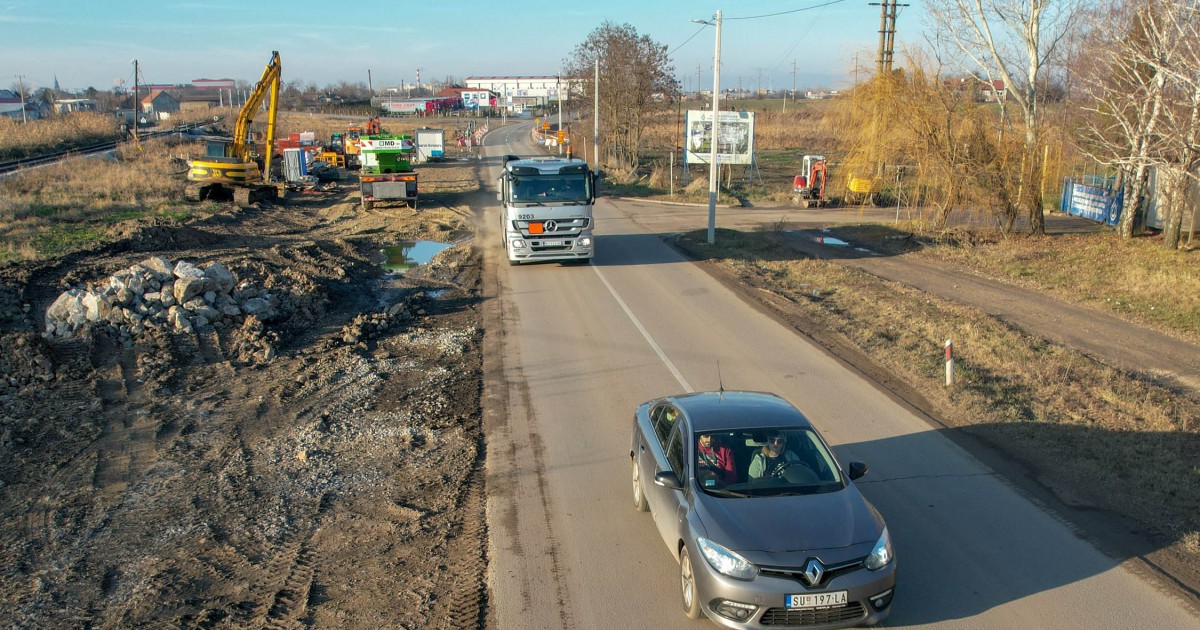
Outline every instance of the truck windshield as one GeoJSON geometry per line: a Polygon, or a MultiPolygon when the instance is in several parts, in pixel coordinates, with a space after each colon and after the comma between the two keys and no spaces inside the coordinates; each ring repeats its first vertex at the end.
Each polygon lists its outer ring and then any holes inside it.
{"type": "Polygon", "coordinates": [[[587,202],[590,197],[589,183],[587,175],[581,174],[571,174],[569,175],[530,175],[514,176],[511,181],[511,197],[513,202],[545,203],[550,202],[587,202]]]}

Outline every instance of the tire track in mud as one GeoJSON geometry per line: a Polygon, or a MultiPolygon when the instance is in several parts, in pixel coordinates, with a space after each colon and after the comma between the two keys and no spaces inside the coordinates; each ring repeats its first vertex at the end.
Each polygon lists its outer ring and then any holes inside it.
{"type": "MultiPolygon", "coordinates": [[[[483,452],[481,448],[475,471],[468,478],[457,512],[460,516],[460,530],[448,545],[447,554],[448,571],[455,577],[445,590],[449,593],[448,617],[436,627],[444,630],[464,630],[485,627],[487,607],[486,573],[487,569],[487,528],[484,506],[486,502],[483,466],[483,452]]],[[[482,436],[478,446],[482,447],[482,436]]]]}

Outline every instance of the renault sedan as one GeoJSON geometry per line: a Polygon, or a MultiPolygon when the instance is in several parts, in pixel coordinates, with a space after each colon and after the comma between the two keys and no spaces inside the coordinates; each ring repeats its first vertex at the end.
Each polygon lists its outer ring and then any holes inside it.
{"type": "Polygon", "coordinates": [[[725,391],[681,395],[652,400],[639,406],[634,414],[631,453],[633,502],[639,511],[649,511],[666,545],[679,564],[680,602],[689,619],[703,615],[728,628],[835,628],[876,624],[888,616],[894,590],[896,563],[886,523],[852,483],[868,471],[865,463],[852,461],[844,469],[807,417],[785,400],[773,394],[725,391]]]}

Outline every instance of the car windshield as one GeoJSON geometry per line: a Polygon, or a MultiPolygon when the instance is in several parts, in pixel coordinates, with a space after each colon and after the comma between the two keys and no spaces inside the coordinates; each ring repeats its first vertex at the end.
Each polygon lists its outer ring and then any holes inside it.
{"type": "Polygon", "coordinates": [[[696,437],[695,451],[696,455],[692,464],[693,477],[698,488],[709,495],[730,498],[800,495],[839,491],[844,487],[843,478],[831,454],[814,430],[802,427],[781,429],[775,428],[751,429],[698,433],[696,437]]]}
{"type": "Polygon", "coordinates": [[[537,203],[587,202],[589,195],[589,184],[588,177],[584,174],[577,174],[559,175],[524,175],[512,177],[512,202],[537,203]]]}

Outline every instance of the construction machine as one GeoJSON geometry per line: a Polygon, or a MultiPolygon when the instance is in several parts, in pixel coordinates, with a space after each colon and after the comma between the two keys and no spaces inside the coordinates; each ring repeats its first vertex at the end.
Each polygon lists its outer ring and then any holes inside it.
{"type": "Polygon", "coordinates": [[[382,124],[379,116],[375,116],[363,124],[349,127],[344,139],[344,151],[346,166],[350,168],[355,168],[363,165],[361,156],[363,145],[362,138],[366,136],[382,135],[382,124]]]}
{"type": "Polygon", "coordinates": [[[275,143],[274,139],[280,86],[281,63],[278,51],[274,50],[261,78],[240,111],[236,122],[232,141],[220,149],[221,155],[211,155],[215,152],[211,146],[207,157],[189,159],[188,184],[185,190],[185,199],[197,201],[224,193],[230,195],[235,203],[246,205],[264,199],[277,198],[279,190],[272,182],[271,169],[275,143]],[[269,94],[268,115],[262,165],[257,161],[250,135],[253,119],[269,94]]]}
{"type": "Polygon", "coordinates": [[[793,187],[793,202],[798,204],[805,208],[812,206],[820,207],[828,204],[830,201],[826,193],[826,188],[828,172],[828,163],[824,156],[816,155],[805,155],[802,159],[802,175],[794,176],[793,187]]]}

